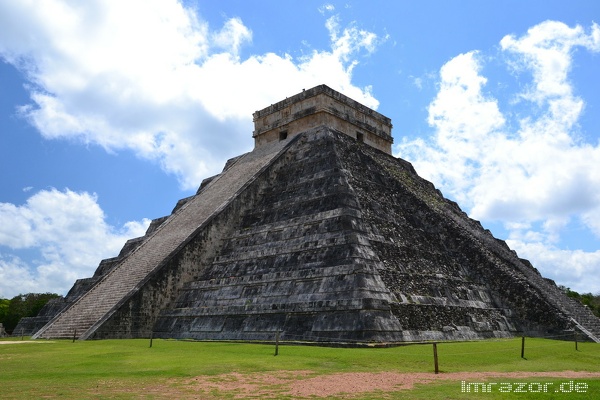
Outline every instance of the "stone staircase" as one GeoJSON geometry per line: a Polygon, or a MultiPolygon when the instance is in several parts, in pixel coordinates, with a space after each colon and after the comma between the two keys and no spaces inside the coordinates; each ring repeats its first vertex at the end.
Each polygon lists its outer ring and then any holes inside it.
{"type": "Polygon", "coordinates": [[[542,277],[538,272],[527,260],[523,260],[521,271],[527,277],[528,281],[531,285],[536,286],[549,302],[555,306],[566,315],[567,315],[574,328],[578,330],[591,340],[600,344],[600,318],[596,317],[589,309],[578,301],[568,297],[552,282],[542,277]]]}
{"type": "MultiPolygon", "coordinates": [[[[579,302],[566,296],[556,285],[553,281],[544,278],[531,264],[528,260],[521,259],[514,264],[518,270],[526,279],[528,284],[536,288],[542,296],[568,319],[574,328],[578,330],[591,340],[595,342],[600,342],[600,318],[596,317],[589,309],[579,302]]],[[[485,238],[480,237],[480,240],[487,242],[490,248],[495,248],[496,254],[507,259],[518,258],[514,252],[507,247],[505,243],[498,240],[490,236],[485,238]]]]}
{"type": "MultiPolygon", "coordinates": [[[[520,262],[514,264],[527,280],[529,284],[537,289],[550,304],[554,305],[565,317],[567,316],[574,329],[578,330],[591,340],[600,344],[600,318],[596,317],[588,308],[579,302],[569,297],[559,289],[553,281],[544,278],[531,264],[528,260],[523,259],[519,259],[520,262]]],[[[494,247],[499,255],[508,259],[516,257],[516,254],[509,249],[503,241],[499,246],[499,241],[490,237],[483,239],[487,241],[490,247],[494,247]],[[493,241],[496,241],[496,246],[493,246],[493,241]]]]}
{"type": "Polygon", "coordinates": [[[225,207],[246,184],[267,165],[288,145],[295,140],[276,142],[261,147],[240,157],[220,175],[211,181],[207,186],[172,215],[148,238],[84,295],[38,331],[33,338],[71,338],[75,336],[82,340],[89,337],[109,313],[114,312],[121,301],[139,289],[144,279],[156,269],[191,235],[206,221],[225,207]]]}
{"type": "Polygon", "coordinates": [[[600,319],[593,314],[590,309],[584,306],[578,301],[574,299],[568,298],[566,306],[571,312],[571,321],[577,329],[585,335],[591,340],[597,343],[600,343],[600,319]]]}
{"type": "Polygon", "coordinates": [[[575,327],[585,334],[588,338],[597,343],[600,343],[600,339],[597,337],[583,326],[576,320],[572,318],[571,317],[571,321],[574,323],[575,327]]]}
{"type": "Polygon", "coordinates": [[[307,141],[288,148],[282,162],[274,162],[261,178],[268,181],[251,207],[236,220],[236,227],[223,243],[219,253],[197,278],[183,286],[176,301],[158,317],[153,333],[154,337],[223,340],[272,340],[277,330],[285,340],[331,341],[341,339],[362,340],[364,334],[374,338],[382,330],[386,338],[397,337],[398,326],[389,334],[391,322],[381,323],[374,334],[372,327],[358,328],[368,319],[383,321],[389,313],[390,294],[379,279],[376,260],[363,234],[358,206],[335,157],[333,142],[313,146],[307,141]]]}

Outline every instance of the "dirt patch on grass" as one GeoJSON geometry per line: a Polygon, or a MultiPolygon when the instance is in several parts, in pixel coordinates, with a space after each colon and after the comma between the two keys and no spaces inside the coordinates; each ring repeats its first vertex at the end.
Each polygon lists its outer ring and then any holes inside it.
{"type": "Polygon", "coordinates": [[[16,344],[31,343],[54,343],[51,341],[32,341],[30,340],[16,341],[0,340],[0,345],[16,344]]]}
{"type": "Polygon", "coordinates": [[[284,394],[290,394],[290,388],[297,382],[309,379],[314,373],[310,371],[276,371],[276,372],[241,374],[236,372],[209,377],[207,376],[200,376],[187,381],[185,386],[193,392],[200,392],[218,397],[226,394],[235,398],[262,398],[267,399],[280,397],[284,394]]]}
{"type": "Polygon", "coordinates": [[[356,373],[339,373],[327,375],[317,375],[310,371],[278,371],[276,372],[245,374],[231,373],[214,376],[200,376],[185,382],[184,387],[191,393],[202,394],[206,396],[237,398],[259,398],[268,399],[284,397],[293,398],[307,398],[312,397],[325,398],[331,396],[342,398],[351,398],[363,395],[370,392],[381,393],[412,389],[415,384],[425,384],[443,380],[458,381],[481,382],[492,379],[520,379],[535,378],[576,379],[600,379],[600,372],[577,372],[573,371],[551,372],[513,372],[509,373],[491,372],[464,372],[435,374],[431,373],[400,373],[396,372],[356,373]]]}

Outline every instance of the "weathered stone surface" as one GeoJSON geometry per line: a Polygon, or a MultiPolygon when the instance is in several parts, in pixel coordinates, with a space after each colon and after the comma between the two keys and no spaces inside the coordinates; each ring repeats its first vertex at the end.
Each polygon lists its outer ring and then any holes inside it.
{"type": "MultiPolygon", "coordinates": [[[[254,151],[229,161],[221,174],[204,181],[196,195],[180,201],[170,217],[159,220],[145,237],[129,242],[117,258],[103,261],[92,281],[78,281],[76,299],[35,335],[39,337],[70,337],[75,329],[84,338],[156,337],[206,339],[271,340],[278,331],[282,340],[364,342],[388,342],[434,340],[457,340],[512,336],[518,334],[541,336],[559,334],[576,326],[594,337],[600,336],[600,322],[586,308],[566,297],[552,282],[542,277],[527,260],[523,260],[439,192],[432,184],[419,177],[410,164],[357,140],[353,133],[335,131],[329,126],[317,126],[287,137],[258,144],[254,151]]],[[[292,106],[286,103],[276,110],[292,106]]]]}
{"type": "Polygon", "coordinates": [[[393,141],[391,134],[392,127],[391,120],[383,115],[363,105],[324,85],[319,85],[258,111],[253,114],[255,129],[253,135],[255,139],[255,147],[259,147],[264,144],[295,136],[300,133],[319,126],[325,126],[346,134],[373,147],[390,154],[393,141]]]}

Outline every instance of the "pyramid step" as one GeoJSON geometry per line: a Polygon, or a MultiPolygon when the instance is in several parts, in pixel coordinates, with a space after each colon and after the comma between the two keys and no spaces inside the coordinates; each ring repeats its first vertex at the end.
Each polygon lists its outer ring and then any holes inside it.
{"type": "Polygon", "coordinates": [[[571,320],[579,330],[583,332],[586,336],[596,343],[600,343],[600,338],[595,335],[583,326],[576,320],[572,317],[571,320]]]}

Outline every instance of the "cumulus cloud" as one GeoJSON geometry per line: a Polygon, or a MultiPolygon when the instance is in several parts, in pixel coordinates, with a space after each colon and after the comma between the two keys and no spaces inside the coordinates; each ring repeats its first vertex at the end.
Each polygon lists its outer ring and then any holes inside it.
{"type": "Polygon", "coordinates": [[[545,244],[541,242],[525,242],[518,240],[507,240],[507,244],[521,255],[530,255],[531,260],[534,260],[536,266],[543,266],[543,275],[552,277],[558,285],[562,285],[573,289],[582,293],[600,293],[600,282],[590,277],[598,276],[600,260],[600,251],[591,252],[587,252],[580,250],[570,250],[560,249],[554,246],[545,244]]]}
{"type": "Polygon", "coordinates": [[[549,111],[558,111],[552,104],[552,99],[569,99],[579,102],[581,101],[573,98],[572,88],[568,78],[572,63],[572,53],[574,48],[582,47],[595,52],[600,51],[600,26],[593,24],[588,35],[580,25],[570,28],[561,22],[553,21],[547,21],[529,29],[526,35],[520,38],[510,35],[503,38],[500,43],[503,50],[508,51],[516,55],[512,60],[511,66],[516,70],[524,70],[531,71],[534,83],[521,96],[528,100],[542,104],[547,101],[551,102],[549,111]]]}
{"type": "MultiPolygon", "coordinates": [[[[0,0],[0,57],[24,72],[31,83],[29,87],[32,102],[22,106],[21,113],[47,138],[67,138],[100,145],[112,150],[131,149],[141,157],[160,163],[164,170],[177,176],[183,189],[194,189],[203,178],[219,171],[227,158],[252,149],[252,112],[306,88],[324,83],[371,107],[378,105],[369,88],[359,88],[350,82],[358,54],[373,52],[379,42],[377,35],[352,25],[343,28],[335,15],[325,22],[330,34],[331,49],[318,50],[300,59],[269,53],[240,58],[240,50],[252,42],[252,31],[238,18],[227,19],[221,27],[212,27],[191,9],[174,0],[134,0],[125,2],[87,1],[81,4],[62,0],[42,2],[0,0]]],[[[324,5],[323,10],[334,11],[330,6],[324,5]]]]}
{"type": "Polygon", "coordinates": [[[500,112],[496,101],[486,97],[482,90],[487,80],[479,74],[480,64],[476,52],[459,55],[444,65],[440,71],[440,90],[428,109],[428,122],[436,131],[436,147],[431,147],[423,141],[411,143],[404,142],[401,147],[414,153],[423,155],[418,170],[437,182],[442,182],[445,187],[451,190],[454,195],[460,198],[461,203],[466,199],[463,195],[472,182],[473,177],[477,170],[475,163],[488,153],[493,142],[494,134],[504,123],[504,119],[500,112]],[[452,168],[442,169],[441,165],[452,166],[452,168]]]}
{"type": "Polygon", "coordinates": [[[61,191],[54,189],[41,191],[31,196],[24,205],[15,205],[8,203],[0,203],[0,297],[10,298],[18,294],[14,290],[36,292],[45,292],[51,289],[65,294],[77,278],[91,276],[101,259],[116,256],[127,239],[142,236],[149,225],[149,220],[128,222],[119,228],[109,226],[95,196],[85,192],[77,193],[69,190],[61,191]],[[35,252],[37,261],[33,267],[16,255],[19,251],[35,252]],[[2,253],[2,248],[10,251],[2,253]]]}
{"type": "Polygon", "coordinates": [[[439,92],[428,108],[428,123],[435,130],[431,140],[405,140],[395,147],[397,154],[412,161],[419,172],[457,200],[476,219],[503,222],[513,246],[551,276],[565,278],[556,271],[576,271],[575,275],[580,278],[586,273],[598,275],[600,271],[600,253],[585,253],[581,251],[562,251],[554,247],[560,240],[561,230],[574,220],[584,225],[590,233],[600,237],[600,150],[599,144],[582,142],[577,124],[584,110],[584,100],[575,95],[569,77],[575,49],[600,52],[600,27],[594,23],[587,32],[582,26],[570,27],[560,22],[548,21],[531,28],[521,38],[510,34],[500,41],[501,55],[516,79],[524,75],[531,76],[531,82],[511,100],[508,110],[502,111],[496,98],[486,92],[487,79],[482,73],[486,60],[476,51],[456,56],[440,69],[439,92]]]}

